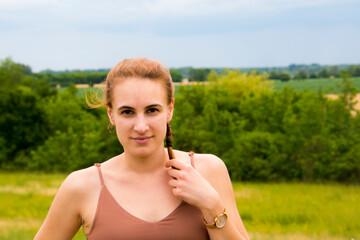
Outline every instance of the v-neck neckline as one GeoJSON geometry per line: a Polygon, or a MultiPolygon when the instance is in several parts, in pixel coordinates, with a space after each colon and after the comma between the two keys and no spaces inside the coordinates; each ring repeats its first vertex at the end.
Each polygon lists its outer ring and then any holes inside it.
{"type": "Polygon", "coordinates": [[[142,222],[149,224],[156,224],[165,221],[173,215],[177,213],[179,211],[180,207],[187,203],[183,201],[181,201],[179,205],[167,215],[163,218],[157,221],[153,222],[146,220],[143,219],[134,215],[121,206],[111,193],[106,186],[107,185],[103,185],[104,190],[109,194],[111,198],[119,209],[121,210],[127,215],[142,222]]]}

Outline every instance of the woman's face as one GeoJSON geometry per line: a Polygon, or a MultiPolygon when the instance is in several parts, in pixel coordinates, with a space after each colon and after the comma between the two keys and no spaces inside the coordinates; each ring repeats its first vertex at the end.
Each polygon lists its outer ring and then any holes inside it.
{"type": "Polygon", "coordinates": [[[125,151],[138,157],[146,157],[164,146],[164,139],[166,135],[166,125],[172,118],[174,102],[169,105],[167,102],[167,94],[164,86],[158,81],[140,78],[133,78],[120,81],[116,85],[113,90],[112,108],[108,108],[108,114],[110,121],[116,128],[117,136],[125,151]]]}

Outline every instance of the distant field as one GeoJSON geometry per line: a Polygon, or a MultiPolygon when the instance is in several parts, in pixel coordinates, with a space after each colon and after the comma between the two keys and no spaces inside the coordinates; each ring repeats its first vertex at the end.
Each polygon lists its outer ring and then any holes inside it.
{"type": "MultiPolygon", "coordinates": [[[[274,81],[274,86],[275,90],[280,90],[284,88],[285,87],[289,87],[294,88],[294,89],[299,91],[304,90],[311,90],[317,92],[320,88],[327,93],[335,93],[333,94],[339,93],[339,89],[336,87],[338,83],[342,81],[342,79],[340,78],[335,78],[333,79],[316,79],[296,80],[292,80],[285,82],[280,81],[278,80],[274,81]]],[[[352,84],[352,85],[360,90],[360,77],[355,77],[357,78],[351,78],[352,84]]]]}
{"type": "MultiPolygon", "coordinates": [[[[333,184],[329,185],[293,183],[276,184],[272,183],[233,183],[236,199],[241,216],[252,240],[286,240],[290,239],[299,240],[355,240],[360,239],[360,186],[349,186],[333,184]]],[[[43,221],[53,198],[59,186],[66,176],[62,174],[6,173],[0,173],[0,240],[32,239],[43,221]]],[[[86,239],[81,229],[74,239],[86,239]]]]}

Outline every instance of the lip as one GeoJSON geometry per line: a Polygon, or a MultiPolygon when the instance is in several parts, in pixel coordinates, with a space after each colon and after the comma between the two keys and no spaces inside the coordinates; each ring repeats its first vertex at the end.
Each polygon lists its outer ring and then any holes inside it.
{"type": "Polygon", "coordinates": [[[137,143],[140,144],[144,144],[148,142],[149,142],[152,137],[153,136],[150,136],[146,137],[136,137],[131,139],[133,140],[137,143]]]}

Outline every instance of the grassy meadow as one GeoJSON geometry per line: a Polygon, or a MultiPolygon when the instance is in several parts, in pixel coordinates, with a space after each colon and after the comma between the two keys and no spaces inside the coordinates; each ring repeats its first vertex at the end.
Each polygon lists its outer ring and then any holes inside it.
{"type": "MultiPolygon", "coordinates": [[[[273,183],[233,183],[239,211],[252,240],[283,240],[287,239],[302,240],[343,240],[360,239],[360,186],[350,186],[335,184],[273,183]]],[[[52,200],[59,186],[67,175],[61,174],[11,173],[0,173],[0,239],[14,240],[19,239],[32,239],[43,222],[52,200]]],[[[81,228],[74,239],[86,239],[81,228]]]]}
{"type": "MultiPolygon", "coordinates": [[[[278,80],[274,81],[274,89],[276,90],[280,90],[284,88],[284,87],[288,87],[293,88],[298,91],[305,90],[311,90],[317,93],[320,87],[325,93],[332,93],[334,94],[339,93],[339,89],[337,87],[337,83],[340,83],[342,80],[342,78],[331,78],[333,79],[325,78],[321,78],[317,79],[294,80],[292,80],[283,82],[278,80]]],[[[360,77],[355,77],[351,78],[352,85],[358,89],[360,89],[360,77]]]]}

